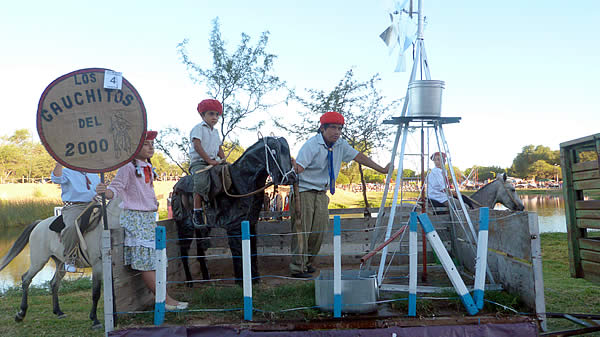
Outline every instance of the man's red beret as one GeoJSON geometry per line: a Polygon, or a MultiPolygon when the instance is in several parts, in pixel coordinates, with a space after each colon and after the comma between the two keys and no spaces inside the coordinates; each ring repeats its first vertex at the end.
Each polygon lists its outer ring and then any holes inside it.
{"type": "Polygon", "coordinates": [[[218,112],[219,115],[222,115],[223,111],[223,109],[222,105],[218,100],[212,99],[205,99],[200,102],[197,107],[197,112],[202,113],[209,111],[214,111],[218,112]]]}
{"type": "Polygon", "coordinates": [[[320,117],[320,122],[322,125],[325,124],[338,124],[343,125],[345,124],[344,117],[339,113],[334,111],[330,111],[325,113],[320,117]]]}

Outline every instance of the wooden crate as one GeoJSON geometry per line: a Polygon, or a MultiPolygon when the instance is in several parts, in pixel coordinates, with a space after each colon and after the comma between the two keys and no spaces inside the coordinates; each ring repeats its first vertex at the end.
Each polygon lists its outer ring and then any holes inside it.
{"type": "Polygon", "coordinates": [[[600,228],[600,187],[600,134],[593,135],[569,141],[560,144],[561,163],[563,179],[563,189],[565,204],[571,277],[581,278],[600,283],[600,228]]]}

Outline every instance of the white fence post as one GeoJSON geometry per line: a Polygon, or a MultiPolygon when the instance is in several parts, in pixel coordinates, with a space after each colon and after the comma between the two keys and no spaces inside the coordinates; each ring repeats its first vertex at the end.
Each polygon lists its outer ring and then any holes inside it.
{"type": "Polygon", "coordinates": [[[252,321],[253,315],[252,290],[251,256],[250,238],[250,234],[249,221],[242,221],[242,249],[243,271],[243,283],[244,305],[244,319],[248,321],[252,321]]]}
{"type": "Polygon", "coordinates": [[[110,230],[104,229],[102,232],[102,257],[103,279],[104,315],[105,325],[105,334],[114,330],[113,293],[112,266],[111,243],[111,239],[110,230]]]}
{"type": "Polygon", "coordinates": [[[166,291],[167,258],[166,249],[166,230],[164,226],[157,226],[156,229],[155,245],[156,261],[156,271],[155,300],[154,325],[160,325],[164,323],[165,313],[166,291]]]}
{"type": "Polygon", "coordinates": [[[334,256],[334,317],[338,318],[341,317],[342,305],[342,297],[341,274],[341,220],[340,216],[334,216],[333,244],[334,256]]]}
{"type": "Polygon", "coordinates": [[[417,282],[417,263],[418,265],[417,257],[418,253],[417,240],[418,242],[417,233],[417,228],[418,224],[417,219],[417,212],[410,212],[409,227],[410,230],[409,235],[409,286],[408,309],[408,316],[412,317],[416,316],[416,304],[417,282]]]}
{"type": "Polygon", "coordinates": [[[487,259],[488,236],[489,220],[489,208],[483,206],[480,210],[480,218],[478,238],[476,263],[475,268],[475,279],[473,296],[476,305],[479,310],[483,309],[484,301],[485,277],[486,279],[487,259]]]}

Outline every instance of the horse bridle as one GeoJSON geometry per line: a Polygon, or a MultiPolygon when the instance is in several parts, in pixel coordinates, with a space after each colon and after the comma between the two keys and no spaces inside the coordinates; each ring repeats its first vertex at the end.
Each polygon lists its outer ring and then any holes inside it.
{"type": "Polygon", "coordinates": [[[515,206],[518,206],[519,204],[514,198],[512,195],[513,194],[509,192],[505,185],[506,183],[506,181],[502,182],[502,184],[505,191],[508,195],[511,200],[515,206]]]}
{"type": "MultiPolygon", "coordinates": [[[[287,178],[289,174],[294,173],[293,168],[290,169],[290,171],[284,173],[276,159],[275,154],[277,151],[271,148],[267,143],[266,136],[264,139],[263,137],[264,143],[266,169],[269,176],[273,177],[270,168],[268,159],[270,155],[277,167],[282,176],[282,177],[278,185],[284,182],[287,178]]],[[[230,194],[226,187],[225,178],[225,173],[226,165],[224,165],[221,172],[223,189],[227,196],[236,198],[240,198],[250,196],[259,193],[263,191],[267,188],[271,186],[275,185],[275,182],[271,182],[260,188],[254,191],[244,194],[240,195],[236,195],[230,194]]]]}
{"type": "Polygon", "coordinates": [[[290,174],[294,173],[293,167],[291,167],[289,171],[284,173],[275,157],[275,153],[277,153],[278,152],[272,149],[271,149],[267,143],[266,138],[263,138],[264,142],[265,154],[266,169],[269,176],[273,177],[273,176],[270,169],[268,157],[269,153],[271,157],[276,165],[278,170],[282,177],[278,185],[282,184],[287,178],[290,174]]]}

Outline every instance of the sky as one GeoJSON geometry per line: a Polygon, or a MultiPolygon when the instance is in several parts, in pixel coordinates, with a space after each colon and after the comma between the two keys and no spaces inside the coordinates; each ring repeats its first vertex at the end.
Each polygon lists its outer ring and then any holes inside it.
{"type": "MultiPolygon", "coordinates": [[[[231,50],[237,46],[243,31],[251,36],[254,44],[264,30],[271,32],[267,50],[277,56],[274,68],[277,75],[298,92],[308,88],[331,90],[349,68],[354,68],[356,79],[365,80],[378,73],[382,79],[378,87],[389,100],[405,96],[409,74],[393,72],[397,56],[391,54],[378,35],[388,27],[391,1],[326,0],[280,1],[136,1],[23,1],[2,1],[0,5],[0,74],[0,104],[4,118],[0,126],[0,136],[12,135],[16,129],[28,129],[37,137],[36,114],[39,98],[46,87],[59,76],[81,68],[101,67],[119,71],[137,89],[146,106],[149,129],[176,127],[187,132],[200,121],[195,109],[198,102],[207,97],[203,87],[192,82],[177,53],[177,45],[187,38],[191,58],[204,68],[212,65],[208,43],[213,19],[219,17],[222,36],[231,50]]],[[[475,165],[508,167],[526,144],[543,145],[557,151],[561,142],[599,133],[600,103],[597,92],[600,87],[600,40],[600,3],[596,1],[511,0],[501,1],[474,1],[422,0],[427,23],[424,40],[433,79],[446,81],[441,116],[462,118],[460,123],[444,125],[444,130],[454,165],[463,169],[475,165]]],[[[297,107],[279,105],[264,116],[296,116],[297,107]]],[[[239,134],[241,145],[248,146],[256,141],[256,134],[239,134]]],[[[384,166],[392,155],[390,150],[375,154],[375,159],[384,166]]],[[[294,156],[302,143],[287,136],[294,156]]],[[[261,134],[287,135],[267,125],[261,134]]],[[[420,140],[410,134],[407,152],[420,140]]],[[[407,58],[408,68],[413,61],[407,58]]]]}

